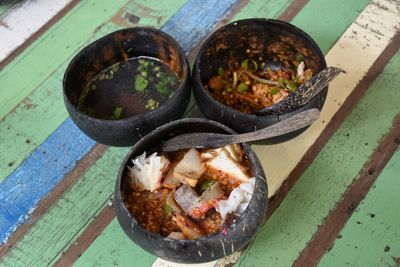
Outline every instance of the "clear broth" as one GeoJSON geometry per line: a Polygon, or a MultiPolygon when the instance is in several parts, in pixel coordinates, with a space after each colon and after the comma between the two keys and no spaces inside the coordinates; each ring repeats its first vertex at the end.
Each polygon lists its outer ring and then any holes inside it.
{"type": "Polygon", "coordinates": [[[89,116],[102,119],[108,119],[112,120],[125,118],[145,112],[156,108],[161,105],[173,96],[180,82],[176,73],[167,65],[158,59],[150,57],[136,57],[128,60],[119,62],[103,70],[90,80],[79,97],[78,109],[89,116]]]}

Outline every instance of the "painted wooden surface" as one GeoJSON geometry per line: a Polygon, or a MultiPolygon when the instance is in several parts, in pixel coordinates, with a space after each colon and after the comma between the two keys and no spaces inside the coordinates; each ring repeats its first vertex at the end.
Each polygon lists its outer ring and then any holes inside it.
{"type": "Polygon", "coordinates": [[[2,61],[13,52],[29,38],[72,1],[73,0],[60,0],[56,1],[48,0],[43,0],[41,1],[21,1],[17,2],[6,12],[1,16],[0,33],[2,40],[0,44],[0,62],[2,61]],[[29,20],[25,19],[28,14],[29,20]]]}
{"type": "MultiPolygon", "coordinates": [[[[122,232],[112,214],[104,215],[109,209],[117,168],[129,148],[110,148],[97,144],[82,134],[68,118],[61,99],[61,79],[66,66],[75,53],[86,44],[118,28],[139,25],[146,25],[160,28],[174,36],[192,59],[197,45],[213,30],[230,20],[251,17],[280,17],[290,19],[297,13],[291,22],[307,31],[315,39],[326,55],[328,64],[342,67],[347,73],[339,77],[331,86],[327,101],[324,107],[321,120],[296,139],[280,145],[254,147],[268,174],[271,196],[275,194],[294,169],[302,164],[302,159],[327,130],[333,136],[322,143],[325,147],[291,190],[286,197],[270,218],[251,246],[240,258],[238,264],[242,266],[257,266],[261,263],[276,266],[291,265],[317,232],[318,227],[329,214],[352,183],[380,142],[382,136],[390,131],[394,119],[399,113],[396,71],[399,67],[399,55],[395,55],[372,84],[375,61],[385,50],[400,27],[399,1],[382,0],[332,1],[324,0],[234,1],[205,1],[183,0],[171,2],[150,0],[91,1],[86,0],[72,7],[58,22],[51,26],[6,65],[0,72],[0,163],[0,237],[4,240],[16,230],[7,243],[0,247],[0,266],[42,266],[55,263],[68,265],[78,259],[77,266],[119,265],[126,266],[180,266],[156,258],[134,245],[122,232]],[[88,225],[95,222],[102,226],[95,230],[98,236],[87,249],[77,241],[89,234],[88,225]],[[353,110],[334,134],[338,120],[335,116],[342,106],[353,110]],[[371,85],[358,104],[353,95],[358,93],[360,80],[366,89],[371,85]],[[353,99],[352,105],[342,105],[347,99],[353,99]],[[137,20],[129,21],[129,14],[136,16],[137,20]],[[72,247],[75,254],[68,253],[72,247]]],[[[332,251],[323,258],[322,264],[333,265],[340,262],[347,241],[343,239],[343,246],[337,241],[332,251]]],[[[387,213],[382,222],[393,227],[397,217],[387,213]]],[[[240,254],[218,262],[222,264],[237,260],[240,254]]],[[[388,255],[382,252],[387,264],[395,263],[388,255]]],[[[347,261],[357,264],[357,259],[349,254],[347,261]]],[[[381,262],[379,257],[371,254],[371,261],[381,262]]],[[[43,4],[47,0],[38,0],[31,3],[43,4]]],[[[386,169],[376,184],[386,175],[386,169]]],[[[342,232],[351,226],[352,219],[342,232]]],[[[215,266],[214,262],[201,266],[215,266]]],[[[382,190],[391,186],[389,181],[382,190]]],[[[395,244],[391,252],[397,252],[395,244]]]]}
{"type": "Polygon", "coordinates": [[[369,266],[398,266],[400,263],[400,229],[399,225],[400,219],[400,196],[399,192],[400,184],[400,149],[396,153],[392,158],[387,165],[364,200],[353,214],[343,230],[339,235],[333,247],[321,260],[320,266],[342,266],[346,265],[369,266]]]}
{"type": "Polygon", "coordinates": [[[400,114],[400,107],[397,103],[396,97],[400,97],[396,82],[389,85],[387,81],[393,81],[400,64],[400,54],[397,54],[387,66],[384,71],[371,86],[365,95],[327,144],[282,203],[279,208],[271,217],[256,238],[241,260],[240,266],[255,266],[259,260],[274,265],[289,265],[294,261],[310,240],[320,224],[339,200],[348,187],[357,176],[365,162],[377,146],[381,138],[390,128],[395,117],[400,114]]]}

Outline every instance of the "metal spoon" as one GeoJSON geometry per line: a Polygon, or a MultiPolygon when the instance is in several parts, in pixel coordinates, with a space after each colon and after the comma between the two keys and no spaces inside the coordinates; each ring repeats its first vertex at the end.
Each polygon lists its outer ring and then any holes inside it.
{"type": "Polygon", "coordinates": [[[263,115],[280,114],[292,111],[297,108],[302,106],[306,104],[324,88],[343,71],[339,68],[335,67],[329,67],[324,69],[315,75],[309,80],[300,86],[295,92],[291,94],[285,99],[274,105],[259,110],[253,113],[259,115],[263,115]]]}
{"type": "Polygon", "coordinates": [[[281,121],[263,129],[252,132],[241,134],[235,134],[231,135],[229,134],[207,133],[192,133],[180,135],[168,140],[161,145],[161,151],[167,152],[194,147],[196,148],[205,147],[220,147],[228,144],[249,142],[254,141],[261,140],[282,135],[306,127],[318,119],[320,113],[318,109],[310,109],[299,113],[287,119],[281,121]]]}

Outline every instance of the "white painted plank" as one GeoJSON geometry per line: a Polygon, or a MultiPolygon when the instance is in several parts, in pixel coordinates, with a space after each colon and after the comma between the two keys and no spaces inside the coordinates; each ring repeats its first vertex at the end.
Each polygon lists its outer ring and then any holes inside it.
{"type": "Polygon", "coordinates": [[[0,62],[2,61],[25,42],[29,38],[34,34],[51,19],[62,10],[66,6],[73,0],[26,0],[16,4],[1,16],[0,31],[0,62]]]}
{"type": "Polygon", "coordinates": [[[345,32],[326,56],[328,65],[337,66],[345,70],[348,73],[339,75],[338,78],[331,83],[326,101],[322,111],[320,119],[302,134],[294,139],[284,143],[270,146],[253,146],[263,165],[268,177],[269,193],[270,197],[276,194],[281,185],[298,163],[307,151],[320,135],[326,126],[340,107],[362,79],[375,61],[389,43],[400,27],[400,1],[386,0],[374,0],[368,5],[353,23],[345,32]]]}
{"type": "MultiPolygon", "coordinates": [[[[316,140],[330,121],[341,105],[352,92],[365,75],[377,58],[383,51],[400,27],[400,2],[391,0],[374,0],[368,5],[353,23],[344,33],[341,37],[328,53],[326,57],[329,66],[337,66],[345,70],[347,74],[341,74],[335,81],[331,83],[328,95],[323,109],[321,113],[321,118],[302,134],[294,139],[284,143],[270,146],[256,145],[253,147],[259,157],[268,176],[269,196],[273,196],[310,147],[316,140]]],[[[151,267],[165,267],[198,266],[205,267],[224,266],[226,259],[221,260],[199,265],[188,265],[172,263],[158,258],[151,267]]],[[[239,257],[240,253],[236,253],[235,258],[239,257]]],[[[229,260],[230,263],[236,260],[229,260]]]]}

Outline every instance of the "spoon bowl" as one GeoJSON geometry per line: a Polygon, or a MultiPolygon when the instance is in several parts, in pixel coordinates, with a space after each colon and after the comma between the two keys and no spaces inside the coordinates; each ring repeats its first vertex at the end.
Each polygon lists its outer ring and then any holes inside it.
{"type": "Polygon", "coordinates": [[[296,92],[292,93],[286,98],[274,105],[258,110],[253,114],[260,115],[266,115],[279,114],[293,111],[298,108],[309,103],[311,99],[315,96],[333,80],[343,71],[339,68],[330,66],[330,67],[324,69],[315,75],[308,81],[301,85],[299,87],[296,92]]]}

